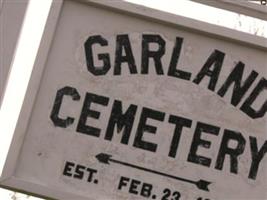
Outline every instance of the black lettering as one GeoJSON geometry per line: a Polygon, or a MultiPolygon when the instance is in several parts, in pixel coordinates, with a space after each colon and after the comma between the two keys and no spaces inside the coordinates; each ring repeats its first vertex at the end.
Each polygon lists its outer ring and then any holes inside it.
{"type": "Polygon", "coordinates": [[[165,116],[165,113],[154,110],[147,108],[143,108],[141,114],[139,123],[133,146],[146,150],[154,152],[156,152],[157,146],[157,144],[145,141],[143,139],[144,132],[152,133],[155,134],[157,129],[156,127],[152,126],[147,124],[147,119],[151,118],[159,121],[163,121],[165,116]]]}
{"type": "Polygon", "coordinates": [[[89,172],[87,180],[88,182],[92,182],[93,180],[94,173],[95,175],[97,172],[97,170],[89,168],[87,168],[87,172],[89,172]]]}
{"type": "Polygon", "coordinates": [[[155,35],[145,34],[144,36],[143,34],[142,47],[142,59],[141,70],[141,74],[148,74],[149,64],[149,58],[153,58],[155,66],[156,72],[158,75],[162,75],[164,74],[162,65],[161,61],[161,57],[165,54],[165,42],[160,35],[155,35]],[[149,49],[149,45],[150,43],[154,43],[158,44],[159,47],[157,51],[153,51],[149,49]]]}
{"type": "Polygon", "coordinates": [[[63,99],[64,96],[71,96],[72,100],[77,101],[80,99],[80,96],[76,89],[68,86],[67,86],[63,88],[59,90],[58,90],[55,98],[53,107],[50,115],[50,119],[51,119],[54,125],[60,127],[65,128],[69,126],[74,122],[74,118],[70,117],[68,117],[65,119],[63,119],[59,117],[59,113],[63,99]]]}
{"type": "Polygon", "coordinates": [[[258,75],[258,73],[254,71],[252,71],[245,81],[242,81],[243,74],[244,68],[245,65],[241,62],[238,62],[238,63],[232,71],[228,77],[225,82],[222,86],[217,92],[219,96],[223,97],[226,93],[230,86],[234,83],[233,91],[232,95],[231,102],[232,105],[237,106],[238,104],[241,100],[250,87],[257,77],[258,75]],[[241,83],[243,82],[243,84],[241,87],[241,83]]]}
{"type": "Polygon", "coordinates": [[[84,171],[86,168],[86,167],[81,165],[77,165],[75,171],[75,173],[73,177],[78,179],[82,179],[84,175],[84,171]]]}
{"type": "Polygon", "coordinates": [[[176,40],[172,55],[170,64],[169,66],[168,75],[171,76],[179,78],[186,80],[190,80],[191,76],[191,73],[176,69],[177,64],[179,59],[182,45],[183,41],[183,38],[177,37],[176,36],[176,40]]]}
{"type": "Polygon", "coordinates": [[[135,105],[130,105],[126,112],[123,115],[122,108],[122,103],[119,101],[115,100],[113,105],[109,121],[106,132],[105,139],[108,140],[112,140],[114,132],[115,125],[117,125],[117,133],[119,133],[123,130],[122,136],[121,143],[126,144],[128,144],[129,139],[135,117],[137,106],[135,105]]]}
{"type": "Polygon", "coordinates": [[[63,171],[63,175],[68,176],[70,176],[71,178],[72,174],[71,172],[72,168],[76,165],[74,163],[67,161],[66,160],[65,166],[63,171]]]}
{"type": "Polygon", "coordinates": [[[246,142],[245,138],[243,137],[241,133],[225,129],[220,148],[215,166],[216,169],[221,170],[222,170],[225,158],[227,154],[229,155],[230,159],[230,172],[233,173],[237,174],[238,172],[238,156],[242,154],[244,150],[246,142]],[[231,140],[237,142],[237,144],[236,148],[230,148],[228,145],[231,140]]]}
{"type": "Polygon", "coordinates": [[[139,184],[140,186],[141,182],[137,180],[133,179],[132,178],[131,184],[129,188],[129,193],[136,194],[137,195],[138,194],[138,190],[136,190],[139,184]]]}
{"type": "Polygon", "coordinates": [[[266,90],[267,86],[267,80],[264,78],[262,78],[254,89],[251,93],[250,95],[243,104],[240,109],[241,110],[245,113],[250,117],[254,119],[257,118],[263,117],[265,114],[267,110],[267,100],[265,100],[264,104],[261,106],[259,110],[256,110],[251,107],[251,106],[256,99],[259,95],[259,94],[265,90],[266,90]]]}
{"type": "Polygon", "coordinates": [[[173,157],[173,158],[176,157],[177,150],[179,143],[183,127],[187,127],[190,128],[192,123],[192,120],[191,120],[184,118],[172,115],[170,115],[169,119],[169,123],[171,123],[175,124],[175,128],[174,133],[171,144],[170,149],[168,156],[173,157]]]}
{"type": "Polygon", "coordinates": [[[88,71],[92,73],[93,75],[97,76],[101,75],[105,75],[109,70],[111,66],[110,63],[110,58],[108,53],[98,54],[98,59],[103,61],[103,66],[95,66],[93,58],[93,52],[92,47],[94,44],[98,44],[102,46],[108,46],[108,42],[106,39],[99,35],[94,35],[96,36],[90,36],[87,40],[84,45],[86,58],[86,62],[88,71]]]}
{"type": "Polygon", "coordinates": [[[120,179],[119,186],[118,184],[118,189],[121,190],[123,186],[127,186],[127,182],[128,183],[130,179],[126,177],[123,177],[123,175],[120,179]]]}
{"type": "Polygon", "coordinates": [[[170,189],[166,188],[165,188],[163,192],[164,194],[161,200],[169,200],[170,195],[171,197],[171,193],[170,189]]]}
{"type": "Polygon", "coordinates": [[[191,146],[189,155],[187,160],[194,163],[203,165],[209,167],[211,163],[211,159],[203,156],[197,155],[197,151],[199,146],[209,149],[211,144],[211,142],[206,140],[201,139],[201,135],[204,131],[204,133],[208,133],[216,136],[219,134],[220,128],[218,127],[207,124],[206,124],[199,122],[198,122],[196,126],[196,127],[193,139],[191,146]]]}
{"type": "Polygon", "coordinates": [[[210,81],[208,87],[209,90],[214,91],[216,86],[221,69],[224,59],[225,54],[222,52],[218,50],[215,50],[209,57],[204,65],[193,81],[194,83],[199,84],[205,76],[209,76],[210,77],[210,81]],[[211,66],[213,66],[214,64],[214,69],[212,70],[210,70],[211,66]]]}
{"type": "Polygon", "coordinates": [[[261,161],[265,155],[267,151],[267,142],[266,140],[260,149],[260,150],[258,149],[257,140],[255,137],[249,137],[250,141],[250,145],[251,151],[252,161],[250,169],[248,178],[253,179],[255,180],[256,178],[259,167],[259,165],[261,161]]]}
{"type": "Polygon", "coordinates": [[[141,189],[141,194],[140,192],[141,196],[146,197],[150,197],[152,190],[153,186],[151,185],[153,184],[143,183],[143,185],[141,189]]]}
{"type": "Polygon", "coordinates": [[[101,129],[86,125],[87,118],[90,117],[95,119],[99,119],[100,115],[100,112],[96,111],[90,109],[91,103],[96,103],[105,106],[107,106],[109,101],[109,98],[90,93],[86,93],[86,94],[83,106],[80,117],[79,122],[77,126],[77,132],[83,133],[84,134],[91,135],[97,137],[99,137],[101,129]]]}
{"type": "Polygon", "coordinates": [[[137,69],[132,51],[132,50],[128,35],[126,34],[124,35],[118,35],[116,41],[116,45],[115,62],[114,71],[114,75],[121,75],[121,64],[125,62],[128,64],[129,68],[131,74],[137,74],[137,69]],[[123,50],[124,49],[125,54],[123,57],[123,50]]]}

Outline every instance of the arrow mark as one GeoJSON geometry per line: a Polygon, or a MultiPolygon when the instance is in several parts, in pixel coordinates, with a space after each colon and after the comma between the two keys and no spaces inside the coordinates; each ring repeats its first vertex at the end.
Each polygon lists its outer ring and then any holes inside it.
{"type": "Polygon", "coordinates": [[[102,153],[99,154],[95,156],[97,160],[101,163],[106,164],[110,164],[110,162],[111,162],[123,165],[129,167],[152,173],[170,178],[181,181],[193,184],[199,189],[202,190],[209,191],[208,186],[212,183],[210,182],[205,180],[199,179],[201,180],[195,181],[191,180],[167,174],[157,171],[146,168],[128,163],[117,160],[110,158],[113,156],[108,154],[102,153]]]}

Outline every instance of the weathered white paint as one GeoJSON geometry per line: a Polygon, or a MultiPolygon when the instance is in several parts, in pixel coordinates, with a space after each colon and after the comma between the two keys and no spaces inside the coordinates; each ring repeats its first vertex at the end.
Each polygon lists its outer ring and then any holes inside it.
{"type": "MultiPolygon", "coordinates": [[[[1,180],[2,185],[58,199],[146,199],[139,195],[129,194],[126,189],[117,190],[120,176],[130,177],[153,185],[153,194],[157,195],[157,199],[161,199],[164,188],[180,191],[183,199],[195,199],[199,197],[210,199],[266,199],[266,157],[261,164],[256,181],[247,178],[250,164],[249,136],[257,137],[259,142],[266,140],[266,118],[252,119],[230,104],[230,90],[223,99],[207,88],[207,79],[198,85],[193,83],[166,75],[174,43],[176,37],[182,37],[184,40],[178,68],[190,72],[194,78],[215,48],[226,54],[221,74],[215,92],[221,86],[237,62],[241,61],[246,64],[245,77],[253,70],[259,73],[258,79],[266,76],[266,44],[264,39],[153,10],[146,8],[117,1],[113,3],[91,2],[87,4],[74,1],[64,1],[63,5],[56,0],[53,5],[29,85],[16,130],[10,153],[1,180]],[[128,146],[120,143],[120,137],[115,135],[113,141],[103,140],[114,99],[122,101],[125,108],[132,104],[139,106],[128,146]],[[227,157],[222,172],[214,168],[224,129],[240,131],[247,141],[245,152],[239,161],[239,171],[236,175],[229,172],[229,159],[227,157]],[[156,75],[153,62],[150,62],[148,75],[140,75],[142,34],[159,34],[166,42],[166,53],[162,60],[165,75],[156,75]],[[210,149],[202,148],[199,153],[212,158],[211,167],[206,167],[187,162],[187,158],[197,120],[222,128],[218,136],[207,135],[206,140],[213,141],[210,149]],[[142,107],[146,107],[167,113],[164,122],[148,120],[148,124],[159,127],[156,135],[146,133],[144,139],[158,144],[158,149],[155,153],[132,147],[142,107]],[[108,47],[96,45],[94,51],[100,53],[110,53],[111,69],[105,76],[95,76],[87,70],[83,43],[92,35],[101,35],[108,40],[108,47]],[[99,120],[88,118],[87,124],[102,129],[100,138],[78,133],[76,129],[86,92],[90,92],[110,98],[108,106],[92,105],[92,109],[101,112],[99,120]],[[100,153],[107,153],[119,160],[173,175],[195,180],[204,179],[212,182],[209,192],[199,190],[193,185],[114,164],[106,165],[98,162],[95,156],[100,153]],[[136,63],[138,74],[130,75],[127,65],[123,65],[122,75],[114,76],[113,73],[116,35],[128,33],[136,63]],[[70,98],[65,97],[59,115],[63,118],[69,116],[75,118],[74,123],[67,128],[55,127],[50,117],[57,91],[66,86],[75,87],[80,95],[80,100],[74,101],[70,98]],[[168,123],[169,114],[185,117],[193,120],[192,128],[184,128],[176,158],[168,158],[168,152],[173,133],[174,126],[168,123]],[[98,184],[91,183],[62,175],[66,160],[98,170],[97,176],[98,184]]],[[[257,104],[266,99],[265,94],[257,104]]],[[[257,80],[248,93],[255,87],[257,80]]]]}

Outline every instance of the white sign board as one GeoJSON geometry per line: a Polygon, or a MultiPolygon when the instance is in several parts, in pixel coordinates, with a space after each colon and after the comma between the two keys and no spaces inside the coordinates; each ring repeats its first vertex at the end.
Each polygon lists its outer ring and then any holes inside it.
{"type": "Polygon", "coordinates": [[[25,99],[1,182],[2,185],[57,199],[135,199],[184,200],[267,199],[267,166],[266,91],[267,83],[265,78],[267,73],[266,40],[260,38],[134,5],[118,1],[81,3],[76,1],[55,1],[52,8],[25,99]]]}

